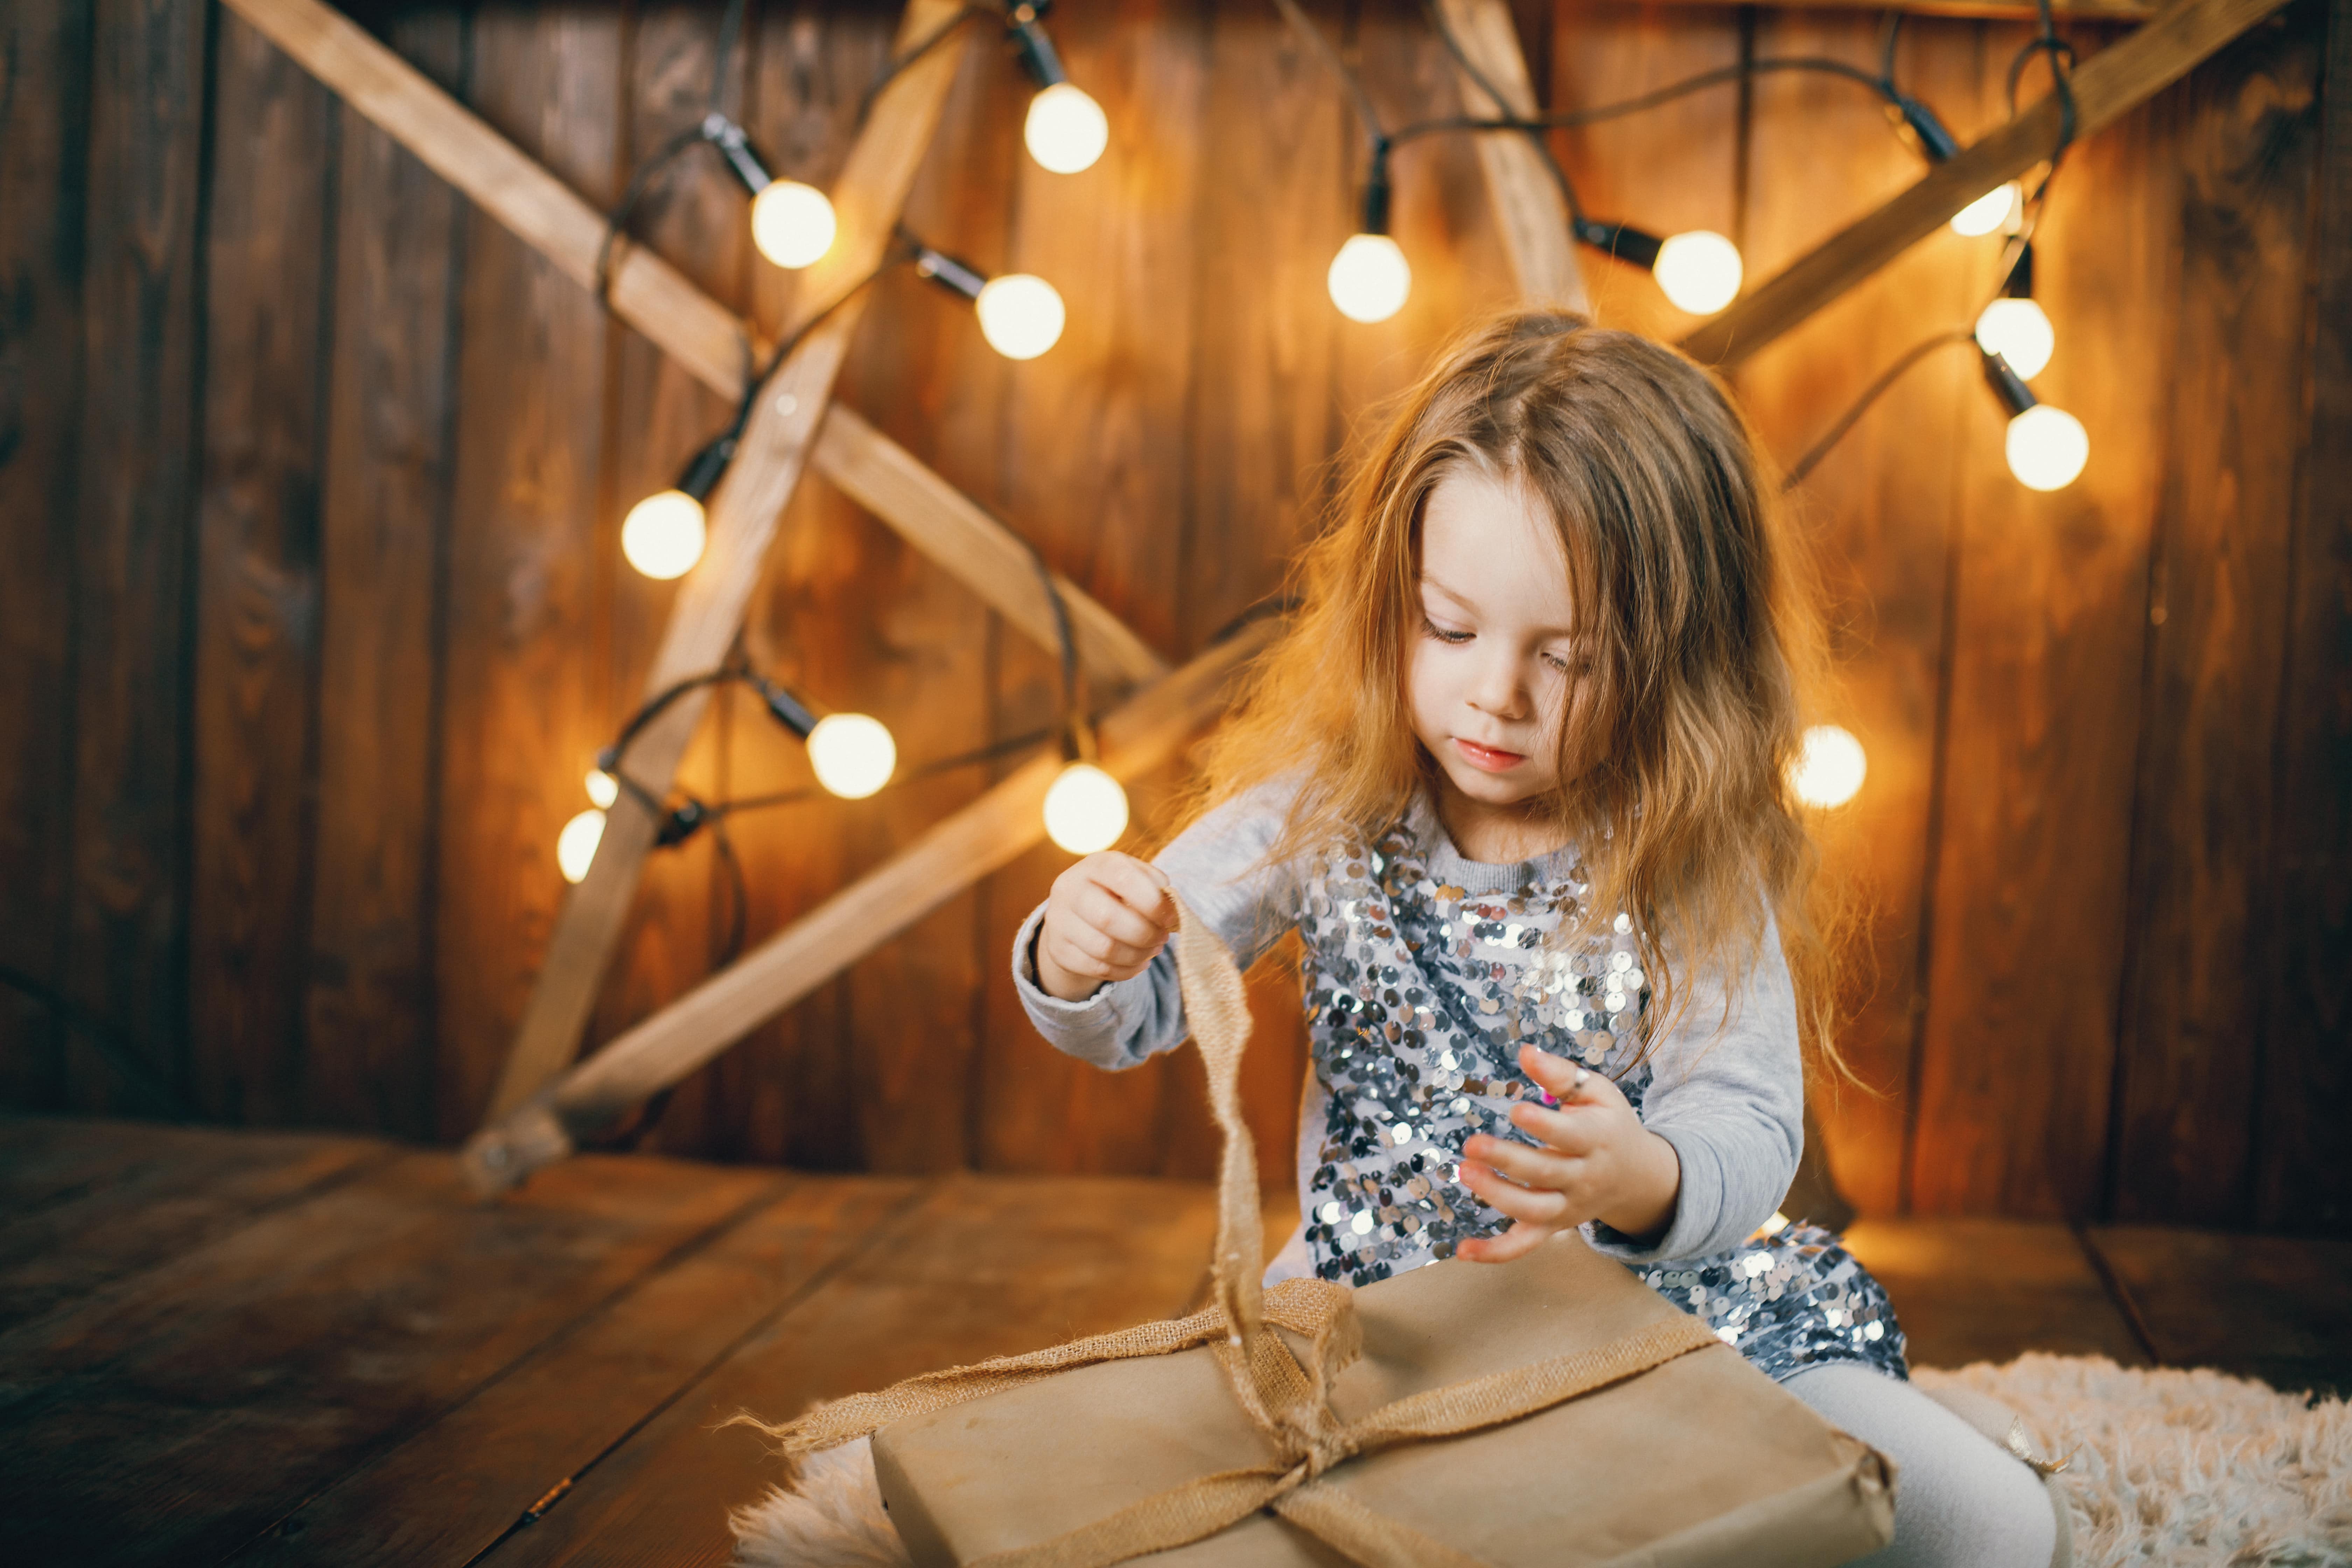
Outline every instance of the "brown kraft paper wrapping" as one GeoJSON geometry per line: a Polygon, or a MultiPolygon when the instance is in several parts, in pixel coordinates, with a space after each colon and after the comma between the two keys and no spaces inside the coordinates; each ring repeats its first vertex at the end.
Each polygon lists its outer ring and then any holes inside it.
{"type": "Polygon", "coordinates": [[[1312,1279],[1259,1290],[1260,1229],[1255,1163],[1237,1103],[1237,1066],[1249,1023],[1239,974],[1215,935],[1185,909],[1175,942],[1187,1015],[1209,1070],[1213,1106],[1226,1138],[1213,1302],[1194,1316],[936,1374],[814,1409],[779,1431],[788,1453],[807,1453],[870,1431],[881,1496],[917,1564],[1081,1568],[1128,1561],[1191,1565],[1371,1564],[1375,1568],[1628,1564],[1801,1568],[1842,1563],[1886,1544],[1893,1533],[1891,1461],[1828,1425],[1623,1268],[1568,1235],[1508,1266],[1443,1261],[1356,1290],[1312,1279]]]}

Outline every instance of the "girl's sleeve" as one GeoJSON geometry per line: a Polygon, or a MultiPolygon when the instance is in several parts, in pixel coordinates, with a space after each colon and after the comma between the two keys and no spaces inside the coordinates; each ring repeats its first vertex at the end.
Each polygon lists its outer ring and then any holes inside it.
{"type": "Polygon", "coordinates": [[[1768,914],[1759,952],[1734,993],[1727,1017],[1723,984],[1695,976],[1688,1003],[1652,1056],[1653,1080],[1641,1112],[1644,1127],[1673,1145],[1681,1168],[1676,1210],[1664,1235],[1644,1246],[1596,1221],[1584,1228],[1594,1247],[1628,1263],[1704,1257],[1736,1247],[1767,1220],[1786,1194],[1801,1154],[1803,1079],[1793,986],[1775,923],[1768,914]]]}
{"type": "MultiPolygon", "coordinates": [[[[1264,863],[1282,826],[1289,792],[1277,784],[1239,796],[1206,813],[1153,858],[1186,902],[1211,925],[1244,971],[1297,919],[1297,877],[1292,868],[1264,863]]],[[[1134,977],[1105,985],[1084,1002],[1067,1003],[1045,993],[1036,979],[1034,946],[1045,906],[1041,903],[1023,923],[1013,946],[1012,963],[1016,990],[1035,1028],[1055,1048],[1105,1068],[1126,1069],[1180,1044],[1188,1035],[1171,943],[1134,977]]]]}

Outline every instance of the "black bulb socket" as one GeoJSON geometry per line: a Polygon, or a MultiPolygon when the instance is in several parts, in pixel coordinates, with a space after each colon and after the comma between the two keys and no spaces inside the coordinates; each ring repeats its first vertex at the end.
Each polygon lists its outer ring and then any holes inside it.
{"type": "Polygon", "coordinates": [[[1903,97],[1897,99],[1893,106],[1916,139],[1921,152],[1930,162],[1941,163],[1957,155],[1961,149],[1958,141],[1927,105],[1915,99],[1903,97]]]}
{"type": "Polygon", "coordinates": [[[1983,372],[1987,382],[2011,418],[2037,405],[2038,401],[2026,384],[2000,354],[1980,350],[1983,372]]]}
{"type": "Polygon", "coordinates": [[[968,300],[976,301],[990,280],[986,276],[962,260],[919,243],[915,247],[914,266],[918,274],[968,300]]]}
{"type": "Polygon", "coordinates": [[[700,801],[689,799],[670,812],[656,833],[656,847],[671,847],[683,842],[699,829],[709,818],[709,811],[700,801]]]}
{"type": "Polygon", "coordinates": [[[751,195],[756,196],[774,183],[774,178],[740,124],[723,115],[713,113],[703,121],[703,135],[717,149],[731,171],[751,195]]]}
{"type": "Polygon", "coordinates": [[[1390,231],[1392,188],[1389,174],[1386,153],[1382,150],[1375,154],[1369,170],[1362,195],[1360,232],[1370,235],[1387,235],[1390,231]]]}
{"type": "Polygon", "coordinates": [[[804,742],[816,727],[817,720],[811,710],[788,689],[754,672],[747,675],[746,679],[759,695],[776,721],[804,742]]]}
{"type": "Polygon", "coordinates": [[[1629,264],[1646,269],[1654,268],[1663,248],[1664,241],[1658,237],[1626,225],[1579,217],[1575,222],[1576,237],[1581,242],[1629,264]]]}
{"type": "Polygon", "coordinates": [[[2001,297],[2012,299],[2032,299],[2033,294],[2033,252],[2032,243],[2028,241],[2020,246],[2018,257],[2002,286],[2001,297]]]}
{"type": "Polygon", "coordinates": [[[676,488],[698,502],[706,501],[728,467],[738,445],[738,437],[732,432],[719,437],[697,453],[684,469],[676,488]]]}
{"type": "Polygon", "coordinates": [[[1050,37],[1038,24],[1050,7],[1040,0],[1024,0],[1007,12],[1007,35],[1021,66],[1039,90],[1067,82],[1069,79],[1050,37]]]}

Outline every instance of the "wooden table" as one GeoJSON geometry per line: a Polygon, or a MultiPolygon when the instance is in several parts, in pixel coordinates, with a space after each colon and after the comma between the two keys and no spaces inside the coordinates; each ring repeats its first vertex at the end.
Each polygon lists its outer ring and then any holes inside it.
{"type": "MultiPolygon", "coordinates": [[[[0,1506],[16,1562],[215,1563],[721,1563],[732,1547],[724,1519],[779,1475],[756,1433],[718,1425],[745,1408],[771,1416],[921,1371],[1184,1310],[1201,1297],[1212,1220],[1206,1186],[1147,1180],[831,1176],[602,1154],[562,1163],[493,1206],[470,1198],[452,1154],[367,1140],[47,1119],[0,1119],[0,1506]]],[[[1860,1223],[1851,1242],[1887,1280],[1922,1363],[2005,1357],[2033,1347],[2229,1365],[2302,1384],[2346,1380],[2352,1346],[2352,1245],[1992,1221],[1860,1223]]],[[[1268,1200],[1276,1236],[1290,1223],[1287,1197],[1268,1200]]]]}

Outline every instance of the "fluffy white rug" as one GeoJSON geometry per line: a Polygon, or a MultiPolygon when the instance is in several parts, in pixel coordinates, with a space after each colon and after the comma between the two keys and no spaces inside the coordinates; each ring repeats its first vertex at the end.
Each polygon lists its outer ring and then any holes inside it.
{"type": "Polygon", "coordinates": [[[2084,1568],[2120,1568],[2124,1565],[2299,1568],[2352,1564],[2352,1407],[2338,1398],[2312,1403],[2257,1383],[2206,1370],[2125,1369],[2106,1359],[2028,1353],[2004,1365],[1979,1363],[1955,1371],[1920,1369],[1914,1377],[1925,1389],[1960,1384],[1999,1400],[2021,1415],[2038,1450],[2070,1461],[2059,1477],[2072,1505],[2074,1563],[2084,1568]]]}
{"type": "MultiPolygon", "coordinates": [[[[2010,1363],[1915,1373],[1922,1387],[1965,1386],[2000,1401],[2021,1415],[2039,1451],[2071,1460],[2060,1476],[2072,1503],[2074,1563],[2083,1568],[2342,1568],[2352,1563],[2352,1408],[2340,1399],[2316,1403],[2213,1372],[2124,1369],[2106,1360],[2029,1353],[2010,1363]]],[[[880,1503],[868,1444],[863,1439],[810,1458],[794,1481],[731,1516],[740,1568],[908,1568],[908,1558],[880,1503]]]]}

